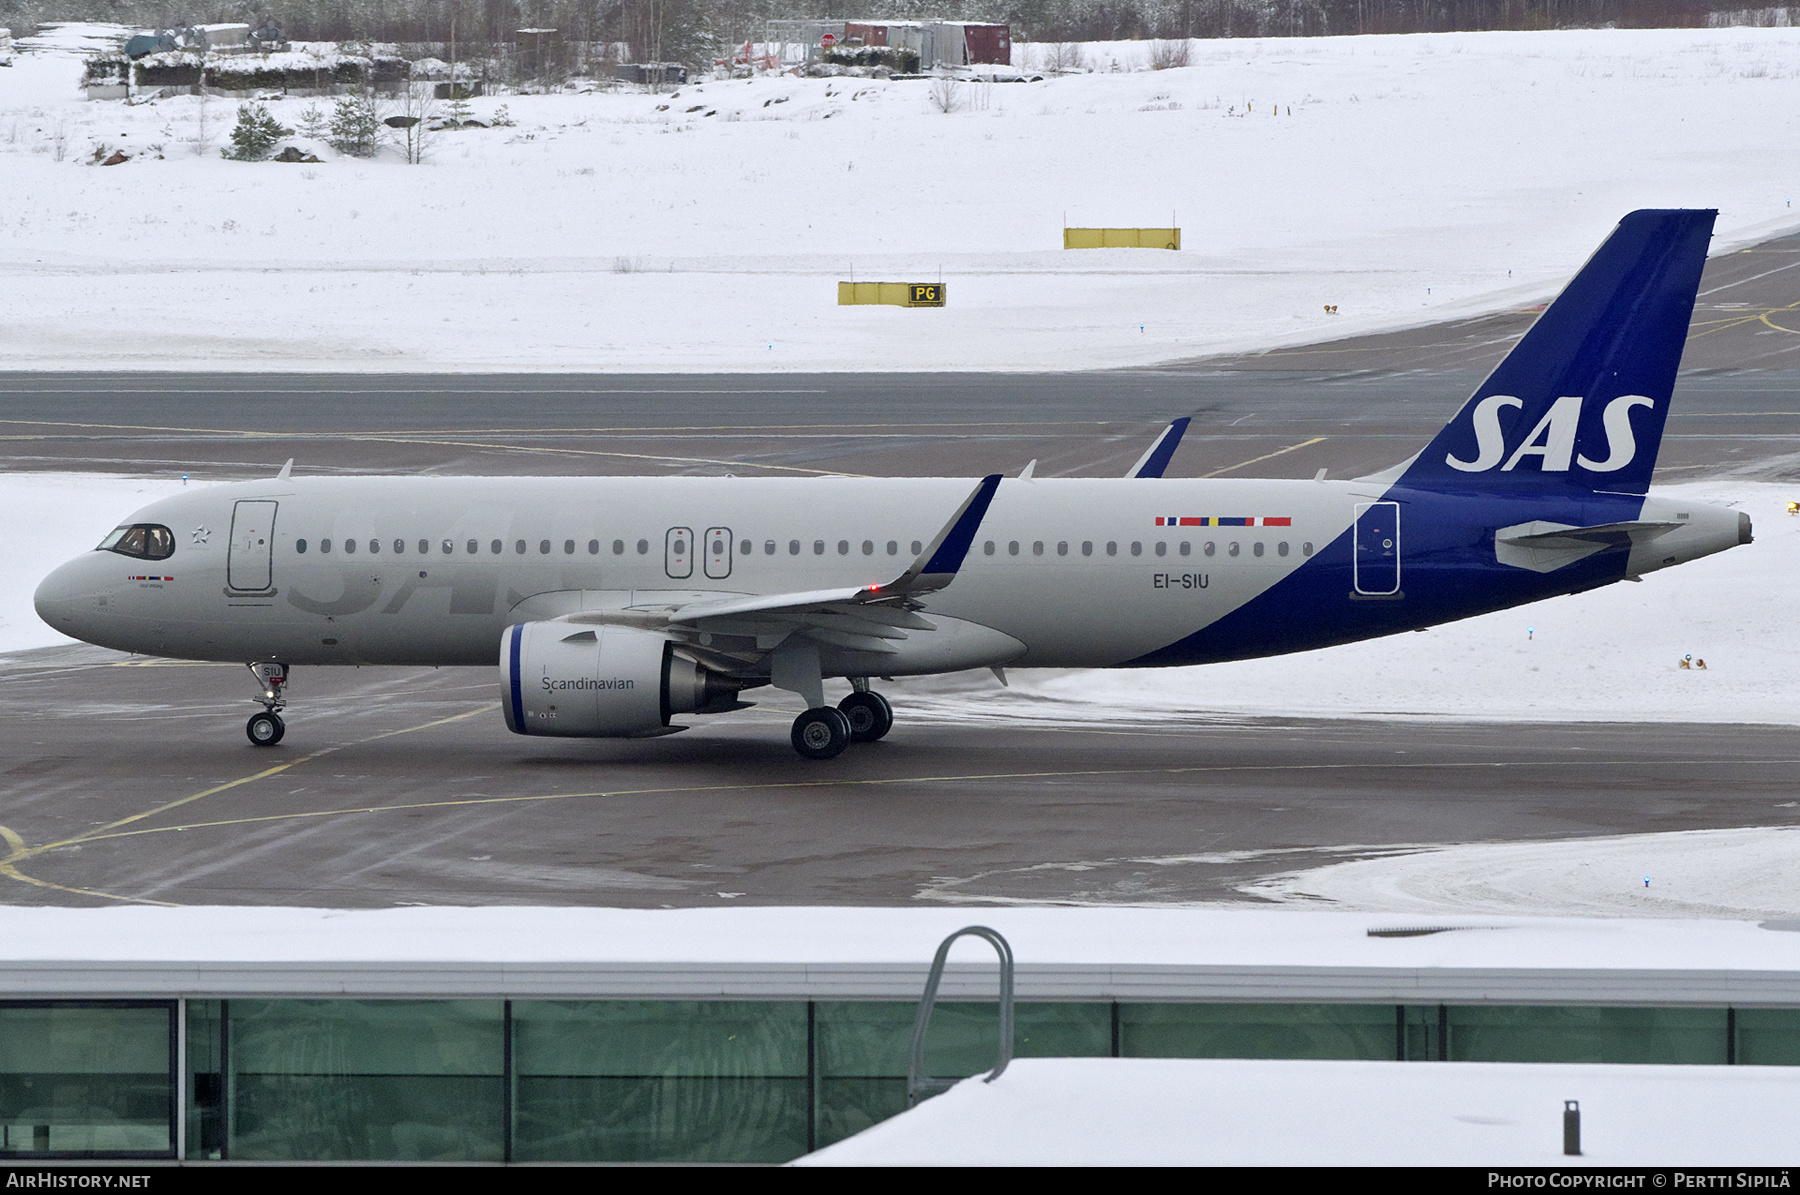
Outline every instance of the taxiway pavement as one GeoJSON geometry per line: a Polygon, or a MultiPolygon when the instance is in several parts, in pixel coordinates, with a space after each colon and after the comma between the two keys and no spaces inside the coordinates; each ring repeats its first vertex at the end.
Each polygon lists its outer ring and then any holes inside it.
{"type": "Polygon", "coordinates": [[[886,686],[899,718],[890,738],[822,764],[800,760],[787,744],[792,698],[764,688],[757,709],[705,720],[681,735],[649,741],[526,740],[504,729],[493,669],[299,669],[286,739],[275,749],[252,748],[241,733],[252,685],[240,667],[123,660],[114,653],[79,646],[17,654],[0,661],[0,834],[13,849],[0,870],[0,901],[25,904],[204,903],[378,907],[412,903],[622,905],[1161,902],[1246,900],[1235,887],[1265,876],[1411,844],[1511,840],[1800,822],[1794,799],[1800,736],[1792,727],[1713,725],[1496,725],[1430,721],[1131,717],[1074,728],[1020,728],[1001,719],[921,720],[909,715],[908,692],[923,681],[886,686]]]}

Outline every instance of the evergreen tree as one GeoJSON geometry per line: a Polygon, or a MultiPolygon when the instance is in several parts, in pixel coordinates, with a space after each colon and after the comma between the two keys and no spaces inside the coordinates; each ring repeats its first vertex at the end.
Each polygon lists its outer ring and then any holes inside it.
{"type": "Polygon", "coordinates": [[[382,127],[372,95],[351,94],[338,98],[331,117],[329,143],[340,152],[355,157],[370,157],[374,155],[382,127]]]}
{"type": "Polygon", "coordinates": [[[262,161],[269,157],[281,137],[292,134],[293,130],[283,128],[262,105],[243,104],[239,106],[237,123],[229,136],[233,147],[221,151],[225,158],[241,161],[262,161]]]}

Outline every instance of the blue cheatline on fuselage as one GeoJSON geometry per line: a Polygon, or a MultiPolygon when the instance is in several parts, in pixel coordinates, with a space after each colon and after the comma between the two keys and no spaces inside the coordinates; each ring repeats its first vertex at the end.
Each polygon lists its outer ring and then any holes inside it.
{"type": "Polygon", "coordinates": [[[1373,501],[1398,504],[1397,595],[1359,594],[1354,575],[1357,529],[1351,528],[1262,594],[1190,636],[1126,662],[1123,667],[1184,665],[1264,656],[1328,646],[1440,623],[1622,580],[1631,548],[1627,541],[1544,574],[1504,565],[1496,559],[1495,530],[1534,521],[1584,528],[1638,519],[1656,460],[1716,213],[1710,210],[1642,210],[1628,215],[1451,420],[1373,501]]]}

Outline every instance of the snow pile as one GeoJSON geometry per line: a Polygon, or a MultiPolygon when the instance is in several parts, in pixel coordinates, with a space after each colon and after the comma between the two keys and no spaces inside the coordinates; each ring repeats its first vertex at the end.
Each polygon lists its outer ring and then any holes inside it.
{"type": "MultiPolygon", "coordinates": [[[[1612,30],[1194,42],[1186,69],[1054,76],[1027,84],[958,83],[935,105],[932,82],[774,77],[690,85],[671,95],[631,91],[476,99],[472,115],[488,126],[503,102],[518,125],[436,133],[423,168],[405,167],[393,145],[378,159],[293,167],[221,161],[234,102],[185,96],[138,104],[82,101],[76,43],[116,42],[117,33],[64,25],[26,44],[0,86],[0,352],[13,368],[122,367],[697,370],[1084,368],[1141,364],[1418,323],[1548,298],[1627,211],[1642,206],[1719,206],[1719,251],[1800,227],[1791,199],[1800,156],[1800,29],[1612,30]],[[839,279],[934,280],[943,277],[950,302],[941,311],[835,306],[839,279]],[[1061,250],[1063,226],[1159,226],[1183,225],[1183,250],[1061,250]]],[[[309,99],[273,102],[276,119],[298,129],[309,99]]]]}
{"type": "Polygon", "coordinates": [[[1332,907],[1400,914],[1490,913],[1660,917],[1788,918],[1800,911],[1800,828],[1790,826],[1627,835],[1559,841],[1459,845],[1417,852],[1387,851],[1377,857],[1268,878],[1241,887],[1242,892],[1281,903],[1329,902],[1332,907]]]}
{"type": "MultiPolygon", "coordinates": [[[[1075,981],[1061,967],[1270,969],[1280,983],[1314,969],[1392,970],[1394,982],[1416,991],[1422,970],[1524,972],[1582,969],[1602,984],[1613,970],[1628,980],[1647,971],[1670,973],[1670,985],[1689,992],[1730,972],[1779,981],[1800,971],[1800,922],[1783,921],[1770,928],[1735,920],[1464,917],[1432,921],[1443,931],[1413,937],[1371,937],[1368,931],[1395,925],[1364,913],[1235,907],[1229,910],[1161,908],[749,907],[656,910],[529,906],[423,907],[363,910],[254,906],[64,908],[9,906],[0,964],[63,961],[114,963],[178,960],[206,966],[258,962],[525,963],[864,966],[872,984],[890,983],[894,967],[921,980],[941,940],[974,921],[1003,933],[1016,952],[1021,997],[1039,998],[1075,981]]],[[[967,937],[951,951],[946,995],[993,991],[995,954],[984,942],[967,937]]],[[[1088,977],[1103,988],[1117,979],[1103,970],[1088,977]]]]}
{"type": "MultiPolygon", "coordinates": [[[[1134,1059],[1020,1059],[992,1084],[972,1078],[913,1109],[797,1161],[797,1165],[1529,1166],[1533,1167],[1787,1165],[1792,1155],[1791,1110],[1800,1094],[1800,1073],[1791,1067],[1134,1059]],[[1580,1105],[1580,1156],[1564,1156],[1564,1101],[1580,1105]]],[[[1786,1174],[1754,1176],[1780,1187],[1786,1174]]],[[[1563,1186],[1582,1186],[1579,1177],[1561,1176],[1563,1186]]]]}

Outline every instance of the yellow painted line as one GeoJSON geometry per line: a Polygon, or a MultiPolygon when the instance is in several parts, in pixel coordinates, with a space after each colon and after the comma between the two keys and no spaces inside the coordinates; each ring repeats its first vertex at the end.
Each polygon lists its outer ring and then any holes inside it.
{"type": "Polygon", "coordinates": [[[1787,305],[1757,310],[1747,310],[1715,320],[1705,321],[1708,325],[1704,331],[1691,331],[1686,339],[1690,342],[1722,331],[1726,331],[1756,323],[1762,323],[1777,331],[1792,332],[1796,330],[1786,328],[1772,322],[1771,317],[1779,313],[1793,311],[1800,306],[1800,301],[1787,305]]]}
{"type": "MultiPolygon", "coordinates": [[[[29,876],[21,872],[10,862],[0,862],[0,875],[26,884],[69,893],[123,902],[156,905],[166,907],[179,907],[168,902],[120,895],[88,889],[73,888],[29,876]]],[[[23,839],[14,831],[7,827],[0,826],[0,839],[3,839],[15,858],[26,849],[23,839]]]]}
{"type": "Polygon", "coordinates": [[[1211,478],[1223,473],[1230,472],[1298,450],[1324,441],[1328,437],[1320,436],[1232,465],[1228,466],[1200,475],[1203,478],[1211,478]]]}
{"type": "Polygon", "coordinates": [[[324,748],[301,757],[114,821],[79,834],[34,847],[28,846],[16,832],[0,826],[0,840],[4,840],[9,852],[0,862],[0,875],[25,883],[77,894],[131,902],[175,906],[171,903],[67,887],[28,876],[18,871],[16,864],[55,849],[103,839],[130,836],[144,831],[120,831],[124,827],[223,792],[277,775],[305,763],[344,749],[460,721],[498,708],[498,702],[484,704],[474,709],[414,726],[379,733],[352,742],[324,748]]]}

